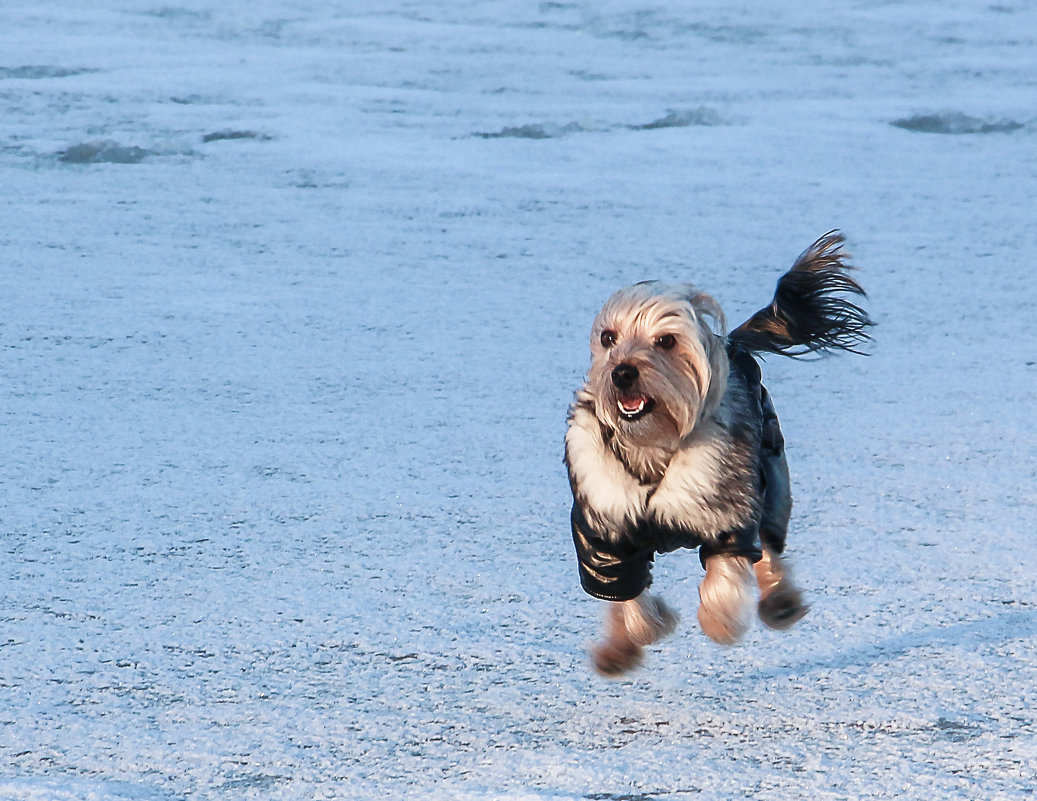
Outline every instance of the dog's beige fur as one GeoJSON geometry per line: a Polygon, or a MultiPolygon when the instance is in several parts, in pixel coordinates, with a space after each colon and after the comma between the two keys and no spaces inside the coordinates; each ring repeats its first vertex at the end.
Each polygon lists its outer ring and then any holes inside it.
{"type": "Polygon", "coordinates": [[[603,423],[615,431],[625,422],[620,418],[617,389],[611,379],[611,369],[623,362],[639,368],[644,392],[652,397],[669,401],[645,419],[644,425],[623,428],[625,435],[616,441],[625,462],[641,479],[660,480],[679,444],[692,432],[700,418],[705,418],[716,408],[726,389],[727,359],[723,341],[713,330],[724,328],[723,312],[712,298],[686,285],[666,287],[646,283],[634,285],[611,296],[592,325],[591,342],[592,361],[585,388],[596,398],[596,409],[603,423]],[[668,335],[674,336],[676,345],[666,352],[654,346],[657,338],[668,335]],[[602,342],[602,333],[611,330],[618,336],[615,346],[607,349],[602,342]]]}

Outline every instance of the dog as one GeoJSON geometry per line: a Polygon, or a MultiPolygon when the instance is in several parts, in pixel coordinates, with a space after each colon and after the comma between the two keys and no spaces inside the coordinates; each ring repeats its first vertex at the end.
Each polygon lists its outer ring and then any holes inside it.
{"type": "Polygon", "coordinates": [[[568,412],[565,459],[573,497],[571,525],[582,589],[609,603],[604,641],[592,650],[593,665],[601,675],[619,675],[641,664],[645,647],[673,632],[678,616],[649,590],[654,556],[683,548],[697,548],[706,573],[699,587],[698,621],[704,633],[719,644],[734,644],[746,632],[755,614],[770,628],[783,631],[801,619],[808,609],[783,557],[792,504],[784,441],[774,406],[762,382],[756,354],[767,353],[796,357],[836,350],[856,352],[871,339],[869,314],[852,299],[867,295],[852,277],[842,234],[833,230],[815,241],[779,280],[772,302],[726,335],[723,312],[715,300],[690,284],[639,283],[616,292],[607,300],[591,326],[591,367],[568,412]]]}

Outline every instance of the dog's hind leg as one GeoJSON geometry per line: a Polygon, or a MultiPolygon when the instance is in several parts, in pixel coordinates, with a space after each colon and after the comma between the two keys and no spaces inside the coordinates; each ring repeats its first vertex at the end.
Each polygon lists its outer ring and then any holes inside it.
{"type": "Polygon", "coordinates": [[[804,602],[800,590],[795,586],[786,564],[779,555],[764,546],[763,558],[754,565],[755,573],[760,592],[758,611],[761,621],[771,629],[784,630],[789,628],[805,616],[809,608],[804,602]]]}
{"type": "Polygon", "coordinates": [[[596,670],[603,675],[612,676],[624,673],[638,666],[643,658],[644,647],[655,642],[673,632],[679,617],[661,600],[644,591],[635,599],[622,602],[611,602],[607,613],[606,638],[602,644],[594,648],[592,656],[596,670]]]}

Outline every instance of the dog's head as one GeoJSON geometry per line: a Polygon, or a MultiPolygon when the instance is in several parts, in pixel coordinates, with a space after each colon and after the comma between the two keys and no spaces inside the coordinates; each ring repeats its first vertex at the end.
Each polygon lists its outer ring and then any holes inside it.
{"type": "Polygon", "coordinates": [[[714,299],[687,284],[670,285],[645,281],[614,293],[606,302],[592,325],[590,346],[592,358],[586,388],[594,397],[597,417],[629,447],[674,447],[692,432],[697,422],[715,408],[726,390],[728,363],[723,337],[724,321],[722,312],[714,299]]]}

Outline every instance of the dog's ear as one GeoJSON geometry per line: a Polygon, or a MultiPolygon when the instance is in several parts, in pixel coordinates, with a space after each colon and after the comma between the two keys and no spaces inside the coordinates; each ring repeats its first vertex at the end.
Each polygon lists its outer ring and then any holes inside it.
{"type": "Polygon", "coordinates": [[[703,333],[710,333],[722,338],[726,336],[726,322],[724,314],[720,306],[713,297],[703,292],[690,288],[687,300],[695,311],[703,329],[703,333]]]}
{"type": "Polygon", "coordinates": [[[700,417],[708,415],[718,407],[726,391],[729,365],[725,341],[720,335],[709,332],[704,341],[705,350],[710,368],[710,379],[700,412],[700,417]]]}
{"type": "Polygon", "coordinates": [[[693,289],[689,294],[688,301],[695,313],[700,335],[700,341],[710,368],[710,380],[702,399],[702,405],[699,411],[699,418],[707,415],[718,406],[726,390],[729,365],[726,349],[726,323],[724,314],[720,306],[712,296],[693,289]]]}

